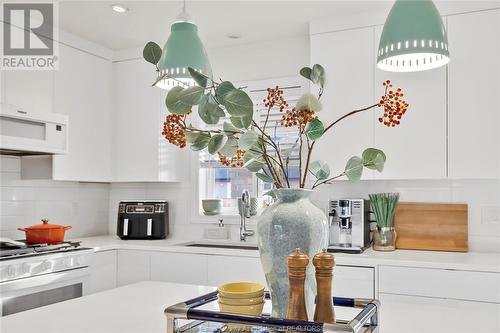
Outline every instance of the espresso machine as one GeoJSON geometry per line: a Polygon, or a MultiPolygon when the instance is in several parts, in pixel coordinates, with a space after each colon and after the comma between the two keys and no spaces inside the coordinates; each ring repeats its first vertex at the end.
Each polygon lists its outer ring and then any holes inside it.
{"type": "Polygon", "coordinates": [[[341,199],[329,201],[328,213],[330,220],[330,226],[329,243],[328,252],[361,253],[370,246],[370,207],[369,200],[359,199],[341,199]]]}

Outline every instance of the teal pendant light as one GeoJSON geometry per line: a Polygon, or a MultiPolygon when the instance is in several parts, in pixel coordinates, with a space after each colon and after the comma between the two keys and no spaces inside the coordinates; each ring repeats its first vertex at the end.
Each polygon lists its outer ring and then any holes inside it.
{"type": "Polygon", "coordinates": [[[159,70],[159,78],[164,77],[164,79],[158,80],[156,84],[157,87],[168,90],[176,86],[192,86],[196,84],[188,72],[188,66],[211,78],[211,68],[208,57],[202,42],[198,35],[198,28],[191,20],[185,9],[185,0],[183,10],[171,27],[171,33],[163,49],[162,55],[158,64],[159,70]]]}
{"type": "Polygon", "coordinates": [[[449,62],[449,56],[447,34],[439,12],[431,0],[396,0],[385,22],[379,44],[377,63],[378,68],[386,71],[399,72],[408,72],[421,71],[436,68],[445,65],[449,62]]]}

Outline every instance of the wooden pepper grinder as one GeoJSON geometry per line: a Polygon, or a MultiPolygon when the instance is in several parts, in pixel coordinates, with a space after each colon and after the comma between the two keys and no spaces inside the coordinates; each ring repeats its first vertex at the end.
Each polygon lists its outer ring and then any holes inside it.
{"type": "Polygon", "coordinates": [[[288,272],[290,288],[289,291],[289,296],[287,316],[288,319],[299,320],[308,320],[305,298],[305,287],[306,271],[309,261],[309,257],[298,248],[289,254],[287,258],[288,272]]]}
{"type": "Polygon", "coordinates": [[[313,257],[313,264],[315,267],[315,274],[317,286],[317,295],[316,306],[314,314],[314,321],[325,323],[335,323],[335,317],[332,298],[332,284],[333,268],[335,264],[334,256],[323,249],[324,250],[313,257]]]}

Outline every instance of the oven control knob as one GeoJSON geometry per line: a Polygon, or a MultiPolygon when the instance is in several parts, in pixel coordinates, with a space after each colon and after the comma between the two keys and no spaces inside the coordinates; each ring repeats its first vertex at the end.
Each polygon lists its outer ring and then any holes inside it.
{"type": "Polygon", "coordinates": [[[11,266],[8,266],[7,271],[7,276],[10,277],[14,277],[16,273],[15,267],[13,265],[9,265],[11,266]]]}
{"type": "Polygon", "coordinates": [[[30,268],[29,264],[25,263],[21,265],[23,266],[21,267],[23,275],[24,274],[28,274],[30,272],[30,268]]]}
{"type": "Polygon", "coordinates": [[[82,261],[80,257],[75,257],[74,260],[75,265],[78,266],[82,264],[82,261]]]}
{"type": "Polygon", "coordinates": [[[44,261],[42,264],[42,266],[44,270],[47,270],[51,269],[52,266],[51,262],[47,261],[44,261]]]}

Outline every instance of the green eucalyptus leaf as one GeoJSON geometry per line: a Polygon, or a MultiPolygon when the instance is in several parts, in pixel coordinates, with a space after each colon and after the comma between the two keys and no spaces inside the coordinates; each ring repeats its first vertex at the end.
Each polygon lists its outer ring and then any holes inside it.
{"type": "Polygon", "coordinates": [[[227,121],[223,123],[223,129],[226,134],[226,135],[231,136],[237,133],[240,133],[240,129],[239,129],[236,127],[230,122],[227,121]]]}
{"type": "Polygon", "coordinates": [[[348,178],[348,179],[352,181],[356,181],[360,180],[362,175],[363,169],[363,163],[361,158],[357,156],[352,156],[348,161],[346,165],[344,173],[348,178]]]}
{"type": "Polygon", "coordinates": [[[380,172],[382,172],[384,168],[384,165],[386,160],[386,156],[384,152],[378,149],[374,148],[366,148],[362,154],[362,160],[363,166],[364,166],[369,169],[376,170],[380,172]]]}
{"type": "Polygon", "coordinates": [[[148,62],[154,65],[157,65],[160,59],[162,54],[162,50],[160,46],[154,42],[150,41],[145,46],[143,50],[143,58],[148,62]]]}
{"type": "Polygon", "coordinates": [[[320,65],[319,64],[315,64],[312,69],[310,76],[311,81],[316,84],[321,85],[319,86],[324,87],[325,81],[325,72],[324,68],[320,65]]]}
{"type": "Polygon", "coordinates": [[[180,93],[184,90],[181,86],[176,86],[169,91],[166,97],[165,103],[169,111],[170,112],[174,114],[183,115],[187,113],[191,110],[192,105],[188,104],[184,102],[180,99],[180,93]]]}
{"type": "Polygon", "coordinates": [[[180,91],[178,96],[183,103],[191,105],[198,105],[200,102],[203,96],[204,90],[204,88],[199,86],[193,86],[184,89],[180,91]]]}
{"type": "Polygon", "coordinates": [[[314,120],[308,123],[305,128],[305,132],[307,136],[310,140],[315,141],[321,137],[323,135],[324,131],[324,126],[322,122],[318,119],[314,119],[314,120]]]}
{"type": "Polygon", "coordinates": [[[207,124],[213,125],[218,123],[220,118],[225,116],[225,114],[221,107],[211,101],[211,97],[208,95],[202,96],[202,98],[200,103],[198,107],[198,113],[201,119],[207,124]]]}
{"type": "Polygon", "coordinates": [[[253,158],[244,164],[245,169],[246,168],[252,172],[256,172],[260,171],[265,164],[262,162],[257,158],[253,158]]]}
{"type": "Polygon", "coordinates": [[[264,182],[269,183],[274,183],[274,180],[269,176],[263,173],[256,173],[256,176],[264,182]]]}
{"type": "Polygon", "coordinates": [[[208,151],[210,154],[214,154],[218,152],[226,143],[228,139],[228,138],[225,134],[219,133],[221,134],[215,134],[210,140],[208,144],[208,151]]]}
{"type": "Polygon", "coordinates": [[[209,78],[205,75],[190,67],[188,67],[188,70],[191,76],[200,87],[205,88],[206,88],[208,81],[209,78]]]}
{"type": "Polygon", "coordinates": [[[228,139],[226,143],[219,151],[221,153],[225,156],[230,157],[232,157],[236,155],[238,147],[238,142],[236,138],[232,137],[228,137],[228,139]]]}
{"type": "Polygon", "coordinates": [[[253,103],[247,93],[241,90],[233,90],[229,92],[224,96],[224,105],[228,113],[232,116],[236,116],[240,117],[245,116],[253,116],[253,103]]]}
{"type": "Polygon", "coordinates": [[[296,106],[299,110],[308,110],[312,111],[317,112],[321,111],[322,107],[321,103],[316,96],[315,96],[311,94],[305,94],[300,97],[300,98],[297,103],[296,106]]]}
{"type": "Polygon", "coordinates": [[[317,160],[310,163],[309,170],[318,180],[323,180],[328,178],[330,174],[330,170],[328,164],[323,161],[317,160]]]}
{"type": "Polygon", "coordinates": [[[276,194],[275,194],[274,190],[269,190],[271,191],[268,191],[264,193],[263,192],[263,196],[271,196],[272,198],[276,198],[276,194]]]}
{"type": "Polygon", "coordinates": [[[196,139],[191,145],[191,149],[195,151],[198,151],[203,149],[207,147],[211,139],[211,135],[208,133],[200,133],[200,134],[196,139]]]}
{"type": "Polygon", "coordinates": [[[224,81],[218,85],[215,91],[215,95],[216,95],[222,103],[224,100],[225,95],[231,91],[236,89],[234,85],[230,82],[228,81],[224,81]]]}
{"type": "Polygon", "coordinates": [[[264,163],[264,160],[261,153],[258,151],[253,149],[253,148],[251,149],[246,151],[244,155],[243,156],[243,160],[245,163],[248,162],[253,159],[256,159],[261,162],[264,163]]]}
{"type": "Polygon", "coordinates": [[[186,131],[185,136],[186,134],[186,142],[190,144],[194,143],[198,138],[200,135],[200,133],[198,132],[190,131],[186,131]]]}
{"type": "Polygon", "coordinates": [[[251,125],[252,121],[252,117],[250,116],[245,116],[241,117],[231,116],[230,119],[231,123],[237,128],[242,129],[246,129],[251,125]]]}
{"type": "Polygon", "coordinates": [[[240,148],[247,150],[251,148],[258,142],[259,136],[256,131],[250,130],[242,134],[239,139],[239,144],[240,148]]]}
{"type": "Polygon", "coordinates": [[[311,77],[311,73],[312,71],[310,67],[303,67],[299,72],[301,76],[303,76],[305,78],[310,80],[311,77]]]}

